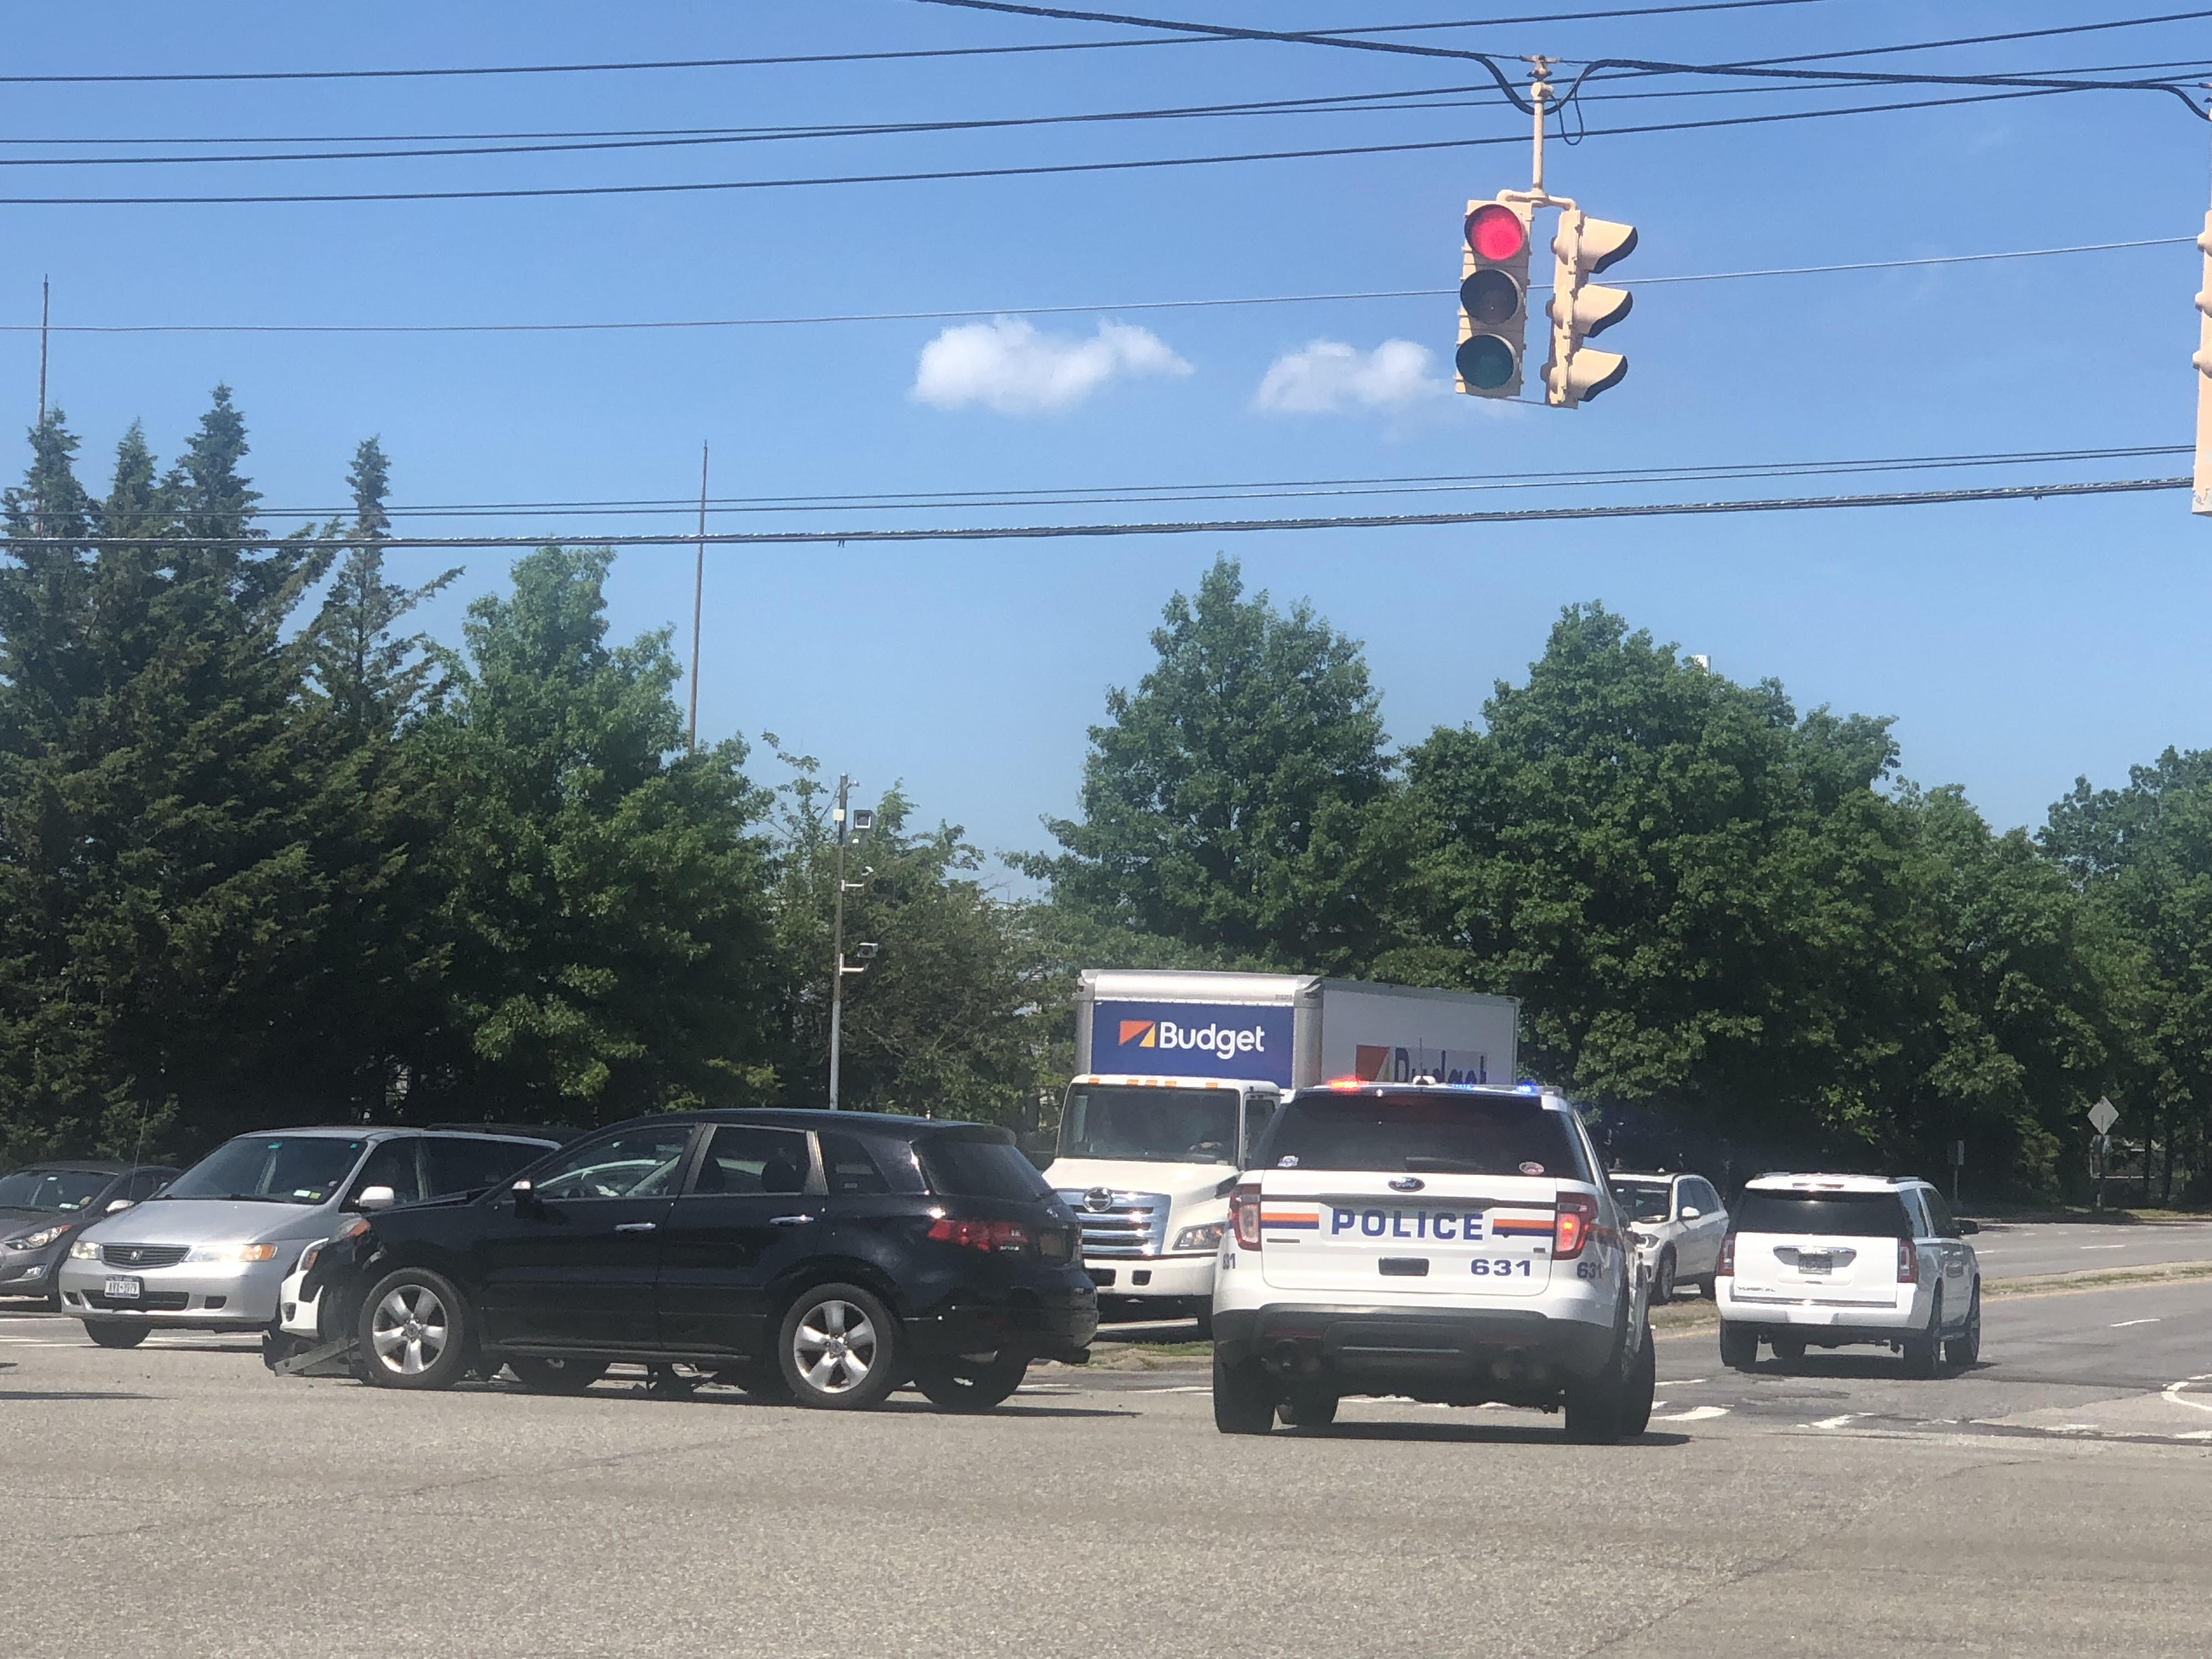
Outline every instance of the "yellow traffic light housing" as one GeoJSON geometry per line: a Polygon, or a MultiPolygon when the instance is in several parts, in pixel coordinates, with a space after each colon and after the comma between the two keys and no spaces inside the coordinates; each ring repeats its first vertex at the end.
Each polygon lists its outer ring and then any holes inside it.
{"type": "Polygon", "coordinates": [[[1527,203],[1493,199],[1468,203],[1464,225],[1459,342],[1455,353],[1456,389],[1463,394],[1492,398],[1516,398],[1523,382],[1532,210],[1527,203]]]}
{"type": "Polygon", "coordinates": [[[1573,408],[1620,383],[1628,371],[1626,356],[1588,348],[1584,343],[1629,314],[1633,297],[1627,290],[1594,284],[1589,279],[1626,258],[1636,248],[1638,234],[1633,226],[1590,218],[1577,207],[1563,206],[1553,247],[1555,258],[1553,295],[1546,310],[1551,321],[1551,353],[1543,372],[1547,401],[1554,407],[1573,408]]]}

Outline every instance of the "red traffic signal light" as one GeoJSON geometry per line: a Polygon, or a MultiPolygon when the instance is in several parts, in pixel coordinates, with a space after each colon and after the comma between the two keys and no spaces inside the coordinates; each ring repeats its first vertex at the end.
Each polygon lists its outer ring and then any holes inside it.
{"type": "Polygon", "coordinates": [[[1458,390],[1467,395],[1510,398],[1521,391],[1525,342],[1532,208],[1523,204],[1495,199],[1469,204],[1465,218],[1459,342],[1455,356],[1458,390]]]}
{"type": "Polygon", "coordinates": [[[1478,259],[1492,264],[1507,263],[1525,252],[1528,244],[1528,226],[1519,212],[1502,203],[1492,202],[1477,206],[1467,216],[1465,229],[1467,243],[1478,259]]]}

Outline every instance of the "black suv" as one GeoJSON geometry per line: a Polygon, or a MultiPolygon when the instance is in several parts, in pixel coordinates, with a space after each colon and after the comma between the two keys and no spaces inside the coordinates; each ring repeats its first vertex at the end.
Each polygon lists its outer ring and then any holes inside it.
{"type": "Polygon", "coordinates": [[[307,1291],[334,1299],[332,1328],[355,1337],[356,1372],[385,1387],[436,1389],[504,1364],[529,1388],[580,1392],[617,1361],[697,1365],[755,1394],[823,1408],[866,1408],[909,1379],[939,1404],[981,1410],[1012,1395],[1033,1358],[1083,1361],[1097,1326],[1096,1290],[1081,1267],[1079,1226],[1005,1128],[841,1111],[716,1110],[640,1118],[578,1139],[474,1200],[409,1206],[361,1218],[318,1258],[307,1291]]]}

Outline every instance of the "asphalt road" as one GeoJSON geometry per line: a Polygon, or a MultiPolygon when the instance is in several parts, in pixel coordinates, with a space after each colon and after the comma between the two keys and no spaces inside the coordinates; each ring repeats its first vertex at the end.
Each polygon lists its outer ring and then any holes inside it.
{"type": "Polygon", "coordinates": [[[1990,1281],[2055,1273],[2212,1261],[2212,1222],[2159,1222],[2142,1223],[1983,1223],[1983,1231],[1972,1240],[1990,1281]]]}
{"type": "Polygon", "coordinates": [[[723,1389],[665,1402],[612,1381],[575,1400],[481,1385],[430,1397],[267,1376],[246,1344],[185,1336],[111,1353],[52,1317],[0,1317],[0,1478],[11,1524],[0,1650],[46,1657],[438,1655],[546,1659],[707,1654],[800,1659],[1158,1655],[1528,1656],[1657,1659],[1741,1651],[1866,1657],[1933,1649],[2000,1656],[2202,1655],[2212,1621],[2212,1282],[2190,1282],[1992,1301],[1983,1364],[1968,1374],[1910,1382],[1886,1357],[1815,1355],[1794,1373],[1722,1371],[1709,1330],[1663,1339],[1653,1431],[1620,1448],[1570,1447],[1540,1413],[1348,1401],[1338,1427],[1247,1440],[1214,1433],[1203,1370],[1045,1371],[1000,1413],[955,1418],[903,1395],[886,1412],[852,1418],[757,1405],[723,1389]]]}

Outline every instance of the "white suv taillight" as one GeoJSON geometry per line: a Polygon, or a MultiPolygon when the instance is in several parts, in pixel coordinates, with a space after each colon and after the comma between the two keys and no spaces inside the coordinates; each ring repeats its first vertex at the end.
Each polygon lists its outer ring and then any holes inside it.
{"type": "Polygon", "coordinates": [[[1575,1259],[1580,1255],[1599,1217],[1596,1201],[1587,1194],[1564,1191],[1559,1194],[1553,1257],[1554,1261],[1575,1259]]]}
{"type": "Polygon", "coordinates": [[[1736,1244],[1736,1236],[1732,1231],[1724,1236],[1716,1268],[1716,1275],[1733,1277],[1735,1270],[1735,1261],[1736,1244]]]}
{"type": "Polygon", "coordinates": [[[1237,1245],[1243,1249],[1256,1250],[1262,1247],[1261,1190],[1257,1183],[1237,1186],[1231,1194],[1229,1210],[1229,1225],[1237,1245]]]}
{"type": "Polygon", "coordinates": [[[1900,1284],[1916,1284],[1919,1278],[1916,1245],[1910,1238],[1900,1238],[1898,1242],[1897,1281],[1900,1284]]]}

